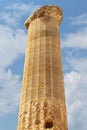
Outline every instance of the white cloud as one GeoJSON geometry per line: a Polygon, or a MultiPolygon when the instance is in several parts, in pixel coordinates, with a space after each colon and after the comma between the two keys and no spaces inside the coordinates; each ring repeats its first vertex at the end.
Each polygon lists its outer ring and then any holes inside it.
{"type": "Polygon", "coordinates": [[[20,90],[21,83],[19,75],[16,75],[12,74],[11,70],[8,70],[7,72],[4,70],[0,70],[0,116],[2,116],[6,114],[10,113],[17,110],[17,108],[19,104],[20,90]]]}
{"type": "Polygon", "coordinates": [[[31,13],[33,13],[39,6],[40,5],[28,4],[20,3],[22,4],[16,3],[18,4],[15,4],[8,6],[4,9],[5,10],[1,12],[0,15],[1,18],[0,21],[5,22],[3,23],[7,24],[11,26],[15,26],[16,28],[16,25],[20,24],[20,22],[21,18],[25,16],[26,14],[27,16],[27,17],[31,15],[31,13]]]}
{"type": "Polygon", "coordinates": [[[68,59],[68,61],[71,65],[73,69],[74,70],[80,72],[80,73],[87,72],[87,59],[85,58],[81,58],[75,59],[77,58],[71,58],[71,60],[68,59]]]}
{"type": "Polygon", "coordinates": [[[72,48],[76,48],[87,49],[87,27],[84,28],[77,31],[77,32],[65,34],[61,39],[62,47],[64,48],[65,47],[72,48]]]}
{"type": "Polygon", "coordinates": [[[71,18],[72,22],[70,23],[73,25],[87,25],[87,13],[83,14],[79,15],[81,16],[77,16],[73,18],[71,18]]]}
{"type": "Polygon", "coordinates": [[[13,64],[11,63],[21,55],[25,53],[26,38],[26,34],[24,30],[17,28],[19,29],[14,30],[11,28],[7,26],[3,25],[0,24],[0,68],[6,67],[11,64],[13,64]]]}
{"type": "Polygon", "coordinates": [[[87,121],[87,113],[86,115],[87,109],[87,100],[86,102],[87,96],[87,86],[86,88],[87,84],[87,73],[80,74],[74,71],[73,71],[69,73],[66,73],[65,75],[65,79],[64,77],[65,85],[65,91],[66,95],[67,107],[68,119],[69,129],[71,130],[75,129],[80,130],[86,130],[87,128],[86,124],[85,124],[87,121]],[[85,80],[85,85],[84,83],[85,80]],[[83,120],[84,118],[84,122],[83,120]]]}
{"type": "Polygon", "coordinates": [[[72,71],[70,74],[66,74],[65,77],[65,84],[67,84],[66,87],[67,91],[66,92],[67,97],[70,99],[70,97],[74,92],[76,89],[76,88],[78,85],[80,79],[80,75],[75,72],[72,71]]]}
{"type": "Polygon", "coordinates": [[[23,3],[19,4],[21,3],[16,3],[11,6],[7,6],[6,8],[8,11],[13,10],[23,13],[31,13],[40,7],[38,6],[40,5],[36,5],[32,3],[27,4],[23,3]]]}

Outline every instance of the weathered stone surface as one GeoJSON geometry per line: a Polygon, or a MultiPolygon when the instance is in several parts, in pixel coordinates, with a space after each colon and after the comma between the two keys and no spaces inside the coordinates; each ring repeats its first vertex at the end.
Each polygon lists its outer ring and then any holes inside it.
{"type": "Polygon", "coordinates": [[[58,26],[60,22],[59,23],[60,15],[61,14],[61,18],[62,16],[62,11],[61,13],[60,12],[61,9],[54,6],[45,6],[47,7],[42,7],[40,10],[36,11],[36,13],[27,20],[26,24],[27,26],[27,22],[29,27],[28,29],[28,36],[26,48],[26,53],[24,71],[22,87],[22,92],[20,106],[18,122],[18,129],[16,130],[43,130],[47,129],[56,130],[67,130],[66,108],[65,106],[64,85],[63,81],[62,64],[61,60],[60,41],[59,30],[58,26]],[[42,11],[44,15],[41,15],[41,13],[42,11]]]}
{"type": "Polygon", "coordinates": [[[27,29],[28,28],[31,22],[37,18],[43,17],[46,16],[48,16],[48,18],[46,17],[44,19],[47,23],[49,21],[49,17],[52,17],[56,19],[58,24],[60,24],[62,20],[62,12],[61,8],[60,8],[56,6],[50,5],[52,6],[44,6],[39,9],[30,17],[25,21],[25,25],[27,29]]]}

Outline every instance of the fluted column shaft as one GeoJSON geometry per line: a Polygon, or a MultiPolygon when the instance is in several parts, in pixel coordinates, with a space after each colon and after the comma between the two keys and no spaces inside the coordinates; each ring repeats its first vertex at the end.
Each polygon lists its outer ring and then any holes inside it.
{"type": "MultiPolygon", "coordinates": [[[[26,53],[24,71],[22,87],[22,93],[20,107],[19,115],[18,130],[44,130],[48,128],[52,130],[67,130],[66,110],[65,105],[64,87],[63,80],[62,65],[60,47],[59,25],[59,24],[56,18],[52,17],[54,15],[47,15],[42,13],[37,17],[29,23],[29,19],[25,26],[28,28],[28,36],[26,48],[26,53]],[[28,27],[28,23],[30,24],[28,27]]],[[[45,12],[47,11],[42,11],[45,12]]]]}

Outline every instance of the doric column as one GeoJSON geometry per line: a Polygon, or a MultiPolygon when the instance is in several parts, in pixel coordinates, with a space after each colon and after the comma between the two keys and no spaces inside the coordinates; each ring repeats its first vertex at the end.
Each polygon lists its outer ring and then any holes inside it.
{"type": "Polygon", "coordinates": [[[64,87],[63,80],[62,66],[61,55],[60,45],[59,26],[60,25],[62,18],[62,11],[59,7],[53,6],[46,6],[42,7],[38,10],[30,17],[26,20],[25,25],[28,30],[28,35],[26,48],[26,52],[24,70],[23,80],[22,87],[22,92],[20,106],[18,124],[18,130],[43,130],[47,129],[56,130],[67,130],[66,108],[65,105],[64,87]]]}

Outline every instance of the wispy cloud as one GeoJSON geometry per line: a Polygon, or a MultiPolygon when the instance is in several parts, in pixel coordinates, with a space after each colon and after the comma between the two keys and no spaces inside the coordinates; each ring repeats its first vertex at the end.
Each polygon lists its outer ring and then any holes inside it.
{"type": "Polygon", "coordinates": [[[19,104],[20,92],[21,84],[20,77],[19,75],[15,75],[11,72],[10,68],[8,71],[2,70],[0,70],[0,116],[3,116],[14,111],[16,111],[19,104]]]}
{"type": "Polygon", "coordinates": [[[70,61],[68,58],[68,61],[71,65],[73,70],[74,70],[81,73],[86,72],[87,72],[87,58],[78,58],[78,59],[73,57],[73,59],[72,57],[70,61]]]}
{"type": "Polygon", "coordinates": [[[7,26],[3,25],[0,24],[0,37],[1,35],[0,44],[0,68],[1,68],[5,67],[4,68],[11,64],[13,64],[11,63],[21,55],[24,54],[25,50],[26,38],[26,34],[24,30],[18,28],[17,30],[13,30],[13,29],[7,26]]]}
{"type": "Polygon", "coordinates": [[[65,83],[65,87],[67,106],[68,119],[69,129],[71,130],[75,129],[80,130],[86,130],[87,128],[86,121],[87,123],[87,114],[85,114],[87,110],[87,101],[86,103],[87,96],[86,91],[87,93],[87,78],[86,80],[87,76],[87,73],[80,74],[74,71],[71,72],[66,74],[65,75],[64,79],[65,83]]]}
{"type": "Polygon", "coordinates": [[[74,48],[87,49],[87,27],[83,28],[79,30],[76,31],[76,32],[65,34],[61,39],[62,46],[63,48],[66,47],[70,48],[74,48]]]}
{"type": "Polygon", "coordinates": [[[32,3],[27,4],[23,3],[19,4],[21,3],[16,3],[11,6],[8,6],[7,5],[6,10],[11,11],[11,10],[14,11],[14,9],[17,13],[17,11],[21,13],[32,13],[37,9],[38,9],[40,5],[36,5],[32,3]]]}
{"type": "Polygon", "coordinates": [[[70,18],[72,26],[73,25],[87,25],[87,13],[83,14],[79,15],[81,16],[77,16],[73,18],[70,18]]]}
{"type": "Polygon", "coordinates": [[[14,26],[17,27],[15,26],[21,23],[18,21],[22,20],[20,19],[26,15],[27,17],[33,13],[39,6],[39,5],[30,4],[26,4],[22,3],[21,4],[17,3],[12,5],[11,5],[4,8],[5,9],[1,11],[0,16],[1,17],[0,21],[11,26],[14,26]]]}

